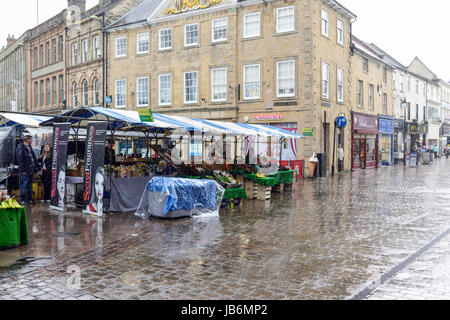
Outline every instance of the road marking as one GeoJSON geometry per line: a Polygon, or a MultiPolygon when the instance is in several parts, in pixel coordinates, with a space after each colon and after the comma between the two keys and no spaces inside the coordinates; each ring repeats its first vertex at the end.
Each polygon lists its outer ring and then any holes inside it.
{"type": "Polygon", "coordinates": [[[421,249],[416,252],[410,256],[402,262],[393,268],[355,295],[348,300],[363,300],[373,293],[377,288],[386,283],[393,278],[402,270],[416,260],[427,251],[441,240],[446,237],[450,234],[450,228],[449,228],[431,241],[421,249]]]}

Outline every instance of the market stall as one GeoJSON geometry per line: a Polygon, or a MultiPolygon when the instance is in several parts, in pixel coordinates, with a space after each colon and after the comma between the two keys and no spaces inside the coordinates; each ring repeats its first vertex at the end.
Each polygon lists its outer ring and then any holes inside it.
{"type": "MultiPolygon", "coordinates": [[[[83,140],[85,152],[81,157],[78,151],[67,160],[67,167],[63,156],[60,167],[67,176],[63,177],[66,184],[77,184],[82,187],[75,194],[82,206],[86,206],[86,198],[92,195],[96,202],[87,205],[96,210],[106,199],[108,211],[123,212],[135,211],[138,206],[140,198],[148,183],[155,176],[164,176],[214,180],[225,189],[222,206],[240,205],[247,196],[243,183],[238,183],[230,172],[237,163],[237,157],[245,158],[250,150],[249,136],[253,142],[253,147],[259,149],[259,144],[273,144],[280,143],[287,138],[301,138],[297,134],[273,127],[245,124],[230,123],[156,114],[152,115],[154,121],[143,121],[138,112],[94,107],[74,109],[44,122],[43,126],[61,127],[62,132],[69,132],[75,142],[83,140]],[[114,160],[104,166],[98,160],[92,161],[92,154],[96,155],[97,159],[104,159],[105,140],[111,141],[114,146],[114,160]],[[208,165],[204,155],[212,150],[213,160],[218,156],[217,151],[223,152],[224,163],[220,164],[208,165]],[[98,187],[96,181],[101,181],[102,188],[98,187]],[[223,142],[223,148],[214,149],[223,142]],[[94,137],[91,132],[96,132],[98,136],[94,137]],[[95,186],[85,186],[92,183],[95,186]]],[[[277,166],[267,171],[276,176],[265,178],[274,183],[279,180],[277,166]]],[[[64,194],[64,187],[55,187],[64,194]]],[[[63,141],[54,134],[55,141],[63,141]]],[[[278,162],[277,158],[270,161],[278,162]]]]}
{"type": "MultiPolygon", "coordinates": [[[[33,114],[8,112],[0,112],[0,144],[2,152],[0,154],[0,183],[2,183],[11,195],[19,197],[19,178],[14,173],[15,152],[17,145],[21,142],[22,134],[25,132],[31,135],[33,139],[32,147],[37,157],[39,156],[43,144],[48,143],[51,139],[51,129],[38,127],[44,122],[52,118],[33,114]]],[[[34,183],[33,187],[35,200],[39,200],[43,187],[37,174],[34,179],[34,183]]]]}
{"type": "MultiPolygon", "coordinates": [[[[151,123],[142,123],[137,112],[122,110],[114,110],[94,107],[92,108],[78,108],[57,116],[42,124],[44,126],[66,126],[71,128],[71,133],[78,149],[79,143],[83,140],[85,152],[81,155],[76,149],[74,156],[67,160],[67,168],[63,159],[60,168],[64,169],[66,183],[82,186],[75,193],[76,203],[80,206],[86,206],[86,196],[94,194],[98,204],[103,204],[103,199],[107,200],[108,210],[120,212],[136,210],[138,202],[137,197],[123,197],[124,194],[136,195],[136,191],[140,196],[145,185],[151,178],[150,172],[149,155],[144,158],[138,155],[120,157],[108,166],[104,166],[104,153],[107,139],[115,142],[119,139],[143,139],[148,140],[157,139],[162,135],[167,134],[168,130],[175,128],[172,124],[157,120],[151,123]],[[92,177],[89,181],[85,181],[88,161],[92,162],[92,177]],[[89,195],[86,194],[86,183],[90,184],[91,191],[89,195]],[[103,133],[102,137],[93,134],[103,133]],[[101,188],[96,181],[101,181],[101,188]],[[134,181],[125,181],[130,179],[134,181]]],[[[66,188],[62,187],[57,190],[61,190],[62,197],[66,188]]],[[[90,208],[98,206],[94,204],[89,204],[90,208]]],[[[101,216],[103,212],[94,212],[101,216]]],[[[94,211],[102,211],[96,207],[94,211]]]]}

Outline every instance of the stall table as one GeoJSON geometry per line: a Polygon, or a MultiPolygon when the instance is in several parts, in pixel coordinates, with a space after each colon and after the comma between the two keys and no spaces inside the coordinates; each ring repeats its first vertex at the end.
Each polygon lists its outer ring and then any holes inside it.
{"type": "Polygon", "coordinates": [[[223,208],[230,207],[228,208],[232,208],[235,206],[240,206],[242,203],[243,199],[247,199],[247,193],[245,189],[243,188],[234,188],[232,189],[226,189],[225,192],[222,203],[221,207],[223,208]]]}
{"type": "Polygon", "coordinates": [[[270,177],[275,179],[275,185],[283,184],[288,183],[293,183],[294,172],[295,173],[297,172],[294,170],[290,170],[288,171],[280,171],[274,174],[270,175],[270,177]]]}
{"type": "Polygon", "coordinates": [[[0,249],[15,247],[28,244],[28,226],[26,212],[24,208],[18,209],[0,209],[0,249]]]}

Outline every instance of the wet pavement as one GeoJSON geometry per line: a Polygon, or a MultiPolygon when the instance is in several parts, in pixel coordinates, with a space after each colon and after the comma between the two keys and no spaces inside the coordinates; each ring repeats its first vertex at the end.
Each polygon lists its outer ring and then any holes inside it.
{"type": "Polygon", "coordinates": [[[444,270],[450,265],[450,235],[444,233],[450,228],[450,161],[441,160],[432,165],[415,168],[394,167],[344,174],[332,179],[299,181],[292,195],[275,195],[271,202],[246,201],[243,207],[222,211],[220,218],[186,219],[169,221],[152,219],[144,221],[129,214],[118,214],[99,219],[76,213],[59,214],[42,207],[37,207],[28,212],[31,245],[14,250],[0,252],[0,299],[349,299],[353,297],[375,299],[408,299],[414,296],[424,298],[450,298],[450,292],[444,288],[450,285],[444,270]],[[72,288],[74,276],[67,271],[80,272],[80,288],[72,288]],[[23,257],[35,257],[20,261],[23,257]]]}

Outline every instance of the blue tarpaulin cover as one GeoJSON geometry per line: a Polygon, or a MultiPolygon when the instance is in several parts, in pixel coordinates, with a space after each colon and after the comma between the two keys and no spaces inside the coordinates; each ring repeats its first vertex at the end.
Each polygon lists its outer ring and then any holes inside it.
{"type": "Polygon", "coordinates": [[[193,216],[208,213],[218,212],[224,193],[224,189],[213,180],[198,180],[177,178],[159,177],[155,177],[148,182],[136,215],[146,218],[150,215],[161,217],[170,217],[193,216]]]}

